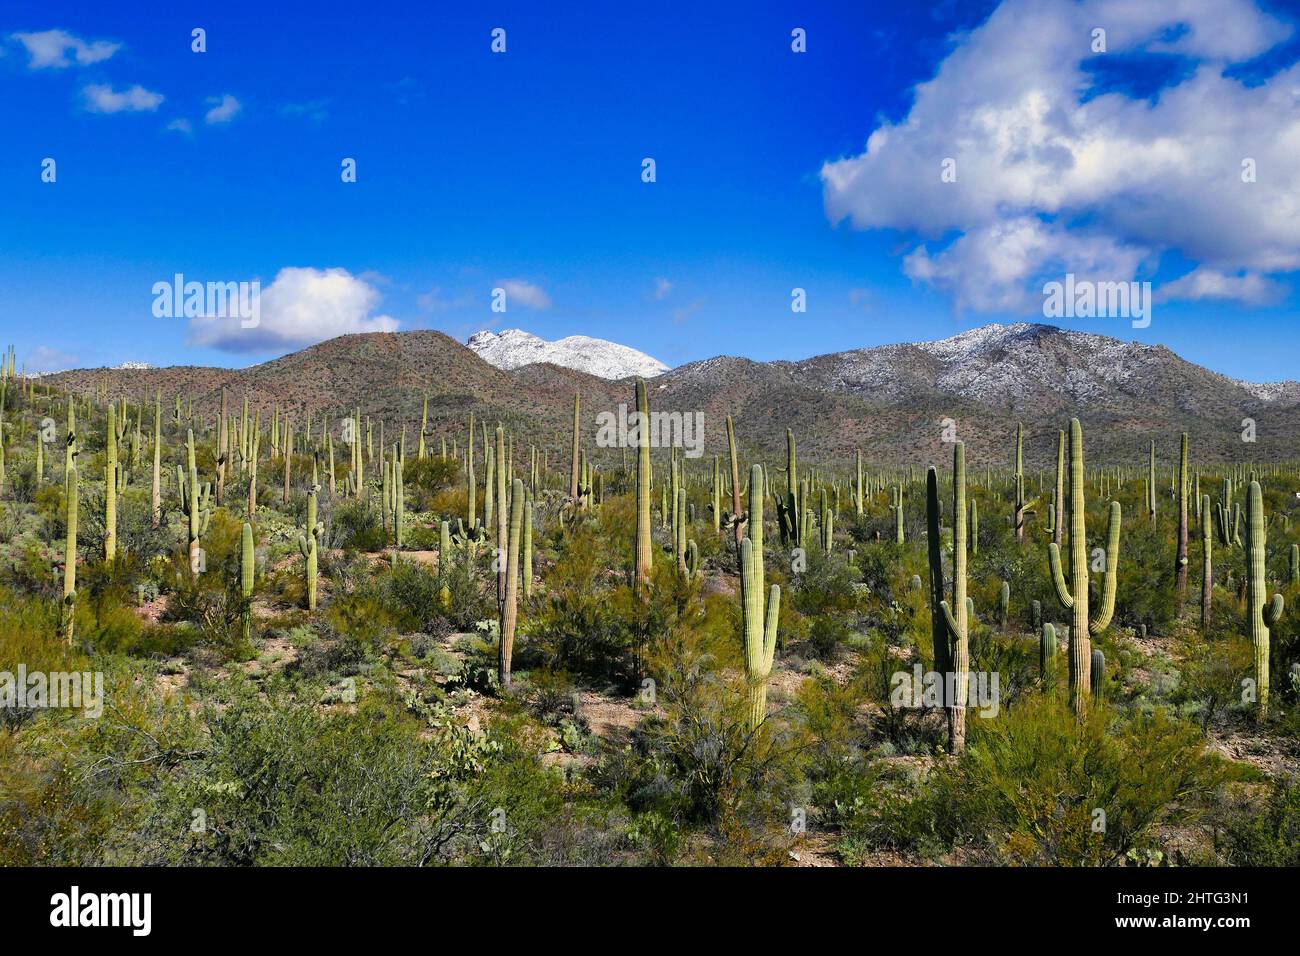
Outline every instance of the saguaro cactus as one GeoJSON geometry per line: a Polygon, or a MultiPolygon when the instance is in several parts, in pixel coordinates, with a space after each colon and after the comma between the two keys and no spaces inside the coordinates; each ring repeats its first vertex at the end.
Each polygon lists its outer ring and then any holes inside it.
{"type": "Polygon", "coordinates": [[[638,415],[636,489],[637,520],[635,536],[635,578],[637,590],[643,590],[649,586],[653,557],[651,534],[651,457],[648,431],[649,417],[645,381],[638,378],[636,384],[636,402],[638,415]]]}
{"type": "Polygon", "coordinates": [[[438,558],[438,576],[440,584],[440,600],[444,608],[449,608],[451,603],[449,580],[451,555],[451,543],[450,526],[448,520],[442,520],[440,524],[438,558]]]}
{"type": "Polygon", "coordinates": [[[298,543],[305,560],[306,587],[307,593],[307,610],[312,611],[316,610],[317,596],[317,578],[319,539],[324,530],[323,525],[317,522],[317,490],[311,489],[307,496],[307,515],[306,534],[299,534],[298,543]]]}
{"type": "Polygon", "coordinates": [[[1188,435],[1184,431],[1181,435],[1180,446],[1180,462],[1178,472],[1178,520],[1176,566],[1176,579],[1179,598],[1179,612],[1181,613],[1186,596],[1188,579],[1188,493],[1189,486],[1188,473],[1188,435]]]}
{"type": "Polygon", "coordinates": [[[118,434],[115,403],[110,402],[107,409],[107,420],[105,486],[105,515],[104,556],[106,561],[112,561],[116,555],[118,460],[118,434]]]}
{"type": "Polygon", "coordinates": [[[1119,502],[1111,502],[1105,556],[1106,567],[1100,613],[1090,620],[1088,591],[1089,573],[1085,516],[1084,461],[1081,425],[1077,419],[1071,419],[1069,444],[1071,577],[1067,584],[1063,574],[1059,547],[1055,542],[1049,543],[1049,568],[1058,599],[1064,608],[1073,612],[1069,643],[1071,705],[1078,714],[1085,710],[1091,687],[1091,650],[1090,635],[1104,631],[1113,616],[1117,584],[1116,572],[1120,540],[1121,508],[1119,502]]]}
{"type": "Polygon", "coordinates": [[[1201,599],[1201,616],[1200,621],[1202,630],[1207,631],[1210,624],[1212,607],[1212,592],[1213,584],[1212,561],[1213,540],[1211,530],[1210,500],[1208,494],[1201,497],[1201,539],[1203,562],[1203,569],[1201,599]]]}
{"type": "Polygon", "coordinates": [[[1276,592],[1268,602],[1265,573],[1267,540],[1261,488],[1257,481],[1250,481],[1247,499],[1246,544],[1247,554],[1246,609],[1247,625],[1254,649],[1255,677],[1258,706],[1261,714],[1267,713],[1269,690],[1270,628],[1277,623],[1283,611],[1283,596],[1276,592]]]}
{"type": "Polygon", "coordinates": [[[1045,681],[1050,674],[1056,657],[1057,643],[1054,625],[1050,623],[1045,623],[1041,626],[1040,649],[1040,672],[1042,677],[1045,681]]]}
{"type": "Polygon", "coordinates": [[[69,465],[65,476],[66,514],[65,518],[66,528],[63,591],[63,629],[65,641],[70,645],[73,641],[76,586],[76,569],[78,510],[78,473],[75,465],[69,465]]]}
{"type": "Polygon", "coordinates": [[[570,497],[576,509],[579,494],[580,446],[580,393],[575,393],[574,399],[572,437],[570,487],[570,497]]]}
{"type": "Polygon", "coordinates": [[[187,454],[188,472],[183,472],[177,465],[177,481],[182,501],[182,510],[188,519],[188,551],[192,575],[201,570],[201,535],[205,532],[211,516],[210,499],[210,483],[199,483],[197,470],[193,432],[190,428],[187,433],[187,454]]]}
{"type": "Polygon", "coordinates": [[[253,532],[251,524],[245,521],[242,526],[241,539],[241,592],[244,602],[243,625],[243,638],[246,644],[251,640],[252,620],[251,601],[255,577],[255,554],[253,532]]]}
{"type": "Polygon", "coordinates": [[[949,752],[958,753],[964,749],[966,733],[966,708],[968,697],[969,646],[968,633],[971,610],[967,594],[967,535],[966,478],[964,443],[957,441],[954,445],[953,474],[953,544],[951,604],[943,598],[943,578],[940,546],[937,474],[932,467],[927,475],[927,515],[932,596],[932,626],[936,649],[936,669],[946,676],[951,675],[952,695],[944,694],[948,717],[949,752]],[[944,649],[942,657],[938,654],[941,643],[944,649]]]}
{"type": "Polygon", "coordinates": [[[159,391],[155,399],[155,417],[153,437],[153,457],[151,499],[151,515],[152,527],[156,528],[160,526],[162,513],[161,504],[161,451],[162,447],[161,432],[161,405],[159,391]]]}
{"type": "Polygon", "coordinates": [[[780,587],[774,583],[769,590],[764,617],[764,577],[762,503],[764,482],[761,465],[755,464],[751,466],[749,492],[749,536],[741,541],[741,593],[746,673],[749,697],[750,731],[756,731],[766,718],[766,683],[774,663],[780,604],[780,587]]]}
{"type": "Polygon", "coordinates": [[[520,540],[524,500],[523,481],[517,478],[513,481],[509,515],[508,544],[505,564],[506,589],[500,616],[499,677],[500,685],[507,688],[511,685],[511,668],[513,645],[518,617],[517,605],[519,577],[520,540]]]}

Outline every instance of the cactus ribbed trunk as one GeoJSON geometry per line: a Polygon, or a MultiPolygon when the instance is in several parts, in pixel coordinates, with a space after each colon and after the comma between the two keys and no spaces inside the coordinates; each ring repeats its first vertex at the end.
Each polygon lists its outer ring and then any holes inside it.
{"type": "Polygon", "coordinates": [[[738,456],[732,415],[727,415],[726,420],[730,466],[730,477],[732,502],[733,530],[737,559],[739,563],[741,542],[745,535],[745,525],[742,519],[742,506],[738,456]]]}
{"type": "Polygon", "coordinates": [[[155,408],[155,418],[153,440],[153,456],[151,502],[151,519],[152,527],[159,528],[161,521],[161,407],[160,392],[156,395],[155,408]]]}
{"type": "Polygon", "coordinates": [[[241,534],[241,594],[245,603],[243,618],[243,636],[245,643],[251,641],[252,619],[251,604],[255,575],[255,554],[253,532],[250,522],[243,522],[241,534]]]}
{"type": "Polygon", "coordinates": [[[1117,582],[1117,568],[1122,507],[1113,500],[1110,505],[1105,559],[1106,567],[1101,610],[1096,618],[1089,619],[1089,574],[1086,531],[1084,486],[1085,475],[1081,426],[1078,419],[1072,419],[1070,425],[1069,464],[1070,486],[1070,579],[1067,584],[1063,573],[1059,545],[1049,544],[1049,565],[1055,590],[1062,607],[1073,612],[1069,643],[1069,653],[1071,704],[1077,715],[1085,712],[1091,692],[1091,673],[1092,653],[1090,635],[1101,632],[1108,626],[1113,615],[1117,582]]]}
{"type": "Polygon", "coordinates": [[[643,595],[649,584],[653,561],[651,513],[651,456],[648,431],[649,425],[648,401],[644,380],[638,378],[636,385],[636,402],[638,415],[636,489],[637,519],[635,541],[635,579],[637,588],[643,595]]]}
{"type": "Polygon", "coordinates": [[[75,464],[67,467],[65,475],[66,512],[65,519],[66,527],[63,592],[63,627],[64,639],[69,645],[73,643],[75,610],[76,570],[79,482],[75,464]]]}
{"type": "Polygon", "coordinates": [[[570,498],[576,503],[578,498],[579,490],[580,446],[580,394],[575,393],[573,415],[570,487],[570,498]]]}
{"type": "Polygon", "coordinates": [[[1201,599],[1201,628],[1203,632],[1208,631],[1211,619],[1213,578],[1212,567],[1212,541],[1209,496],[1204,494],[1201,499],[1201,539],[1203,562],[1203,569],[1201,599]]]}
{"type": "Polygon", "coordinates": [[[511,668],[513,645],[518,617],[517,603],[519,578],[520,538],[524,499],[523,484],[520,479],[514,479],[509,509],[509,521],[505,567],[506,587],[502,604],[500,631],[499,662],[499,681],[502,687],[508,688],[511,683],[511,668]]]}
{"type": "Polygon", "coordinates": [[[766,683],[773,666],[779,617],[780,589],[778,585],[771,585],[764,616],[764,571],[762,515],[763,478],[761,466],[756,464],[751,467],[749,494],[749,536],[741,541],[741,594],[750,731],[756,732],[766,718],[766,683]]]}
{"type": "Polygon", "coordinates": [[[1180,459],[1178,473],[1178,521],[1176,567],[1176,578],[1179,601],[1178,609],[1181,615],[1186,598],[1188,582],[1188,436],[1185,432],[1181,434],[1180,447],[1180,459]]]}
{"type": "Polygon", "coordinates": [[[116,417],[116,405],[110,401],[107,411],[106,467],[104,556],[106,561],[113,561],[116,555],[118,457],[116,417]]]}
{"type": "Polygon", "coordinates": [[[1267,595],[1266,564],[1266,529],[1262,501],[1262,492],[1258,481],[1251,481],[1248,492],[1245,547],[1247,551],[1246,610],[1247,626],[1254,650],[1254,662],[1257,699],[1260,714],[1267,714],[1270,685],[1270,628],[1278,622],[1283,610],[1282,594],[1274,594],[1270,604],[1267,595]]]}
{"type": "MultiPolygon", "coordinates": [[[[949,750],[952,754],[964,751],[966,736],[966,710],[968,699],[969,644],[968,637],[966,469],[963,442],[955,442],[954,447],[953,480],[953,575],[950,611],[945,616],[952,638],[951,658],[953,698],[948,707],[949,750]]],[[[899,511],[901,515],[901,487],[899,511]]]]}

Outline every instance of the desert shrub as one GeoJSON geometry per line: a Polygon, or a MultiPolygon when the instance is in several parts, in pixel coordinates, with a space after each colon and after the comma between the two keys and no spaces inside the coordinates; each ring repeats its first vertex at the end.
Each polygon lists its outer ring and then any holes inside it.
{"type": "Polygon", "coordinates": [[[447,739],[465,731],[448,725],[443,734],[427,741],[419,738],[419,725],[378,707],[352,713],[324,712],[282,698],[267,702],[243,692],[223,711],[210,716],[210,745],[166,789],[148,828],[157,838],[156,862],[213,865],[422,865],[446,861],[471,851],[488,832],[491,806],[464,785],[469,769],[457,761],[457,746],[447,739]],[[188,826],[194,806],[204,808],[207,827],[199,834],[188,826]]]}
{"type": "Polygon", "coordinates": [[[1238,635],[1212,641],[1191,639],[1185,648],[1183,664],[1173,698],[1186,711],[1192,713],[1204,734],[1233,705],[1241,706],[1242,680],[1253,673],[1253,650],[1248,640],[1238,635]]]}
{"type": "Polygon", "coordinates": [[[594,534],[590,528],[582,528],[562,546],[556,560],[547,572],[545,593],[529,606],[525,627],[530,655],[535,655],[547,668],[595,677],[608,678],[622,671],[630,648],[628,630],[610,599],[610,587],[602,581],[604,566],[599,563],[599,552],[592,541],[594,534]]]}
{"type": "Polygon", "coordinates": [[[380,512],[368,502],[347,500],[334,505],[329,516],[327,535],[329,546],[370,552],[382,550],[387,542],[380,512]]]}
{"type": "MultiPolygon", "coordinates": [[[[949,844],[969,843],[1008,863],[1044,865],[1109,865],[1121,862],[1131,853],[1156,848],[1155,825],[1193,816],[1230,774],[1223,760],[1206,750],[1197,728],[1158,712],[1119,721],[1101,705],[1094,706],[1084,720],[1077,720],[1056,696],[1033,695],[992,721],[971,721],[968,748],[957,762],[938,766],[917,796],[933,820],[922,831],[949,844]]],[[[912,806],[902,811],[915,822],[919,818],[912,806]]]]}
{"type": "Polygon", "coordinates": [[[1248,799],[1233,804],[1223,810],[1215,827],[1215,845],[1224,862],[1230,865],[1260,867],[1300,867],[1300,787],[1294,778],[1283,777],[1274,781],[1263,805],[1248,799]]]}

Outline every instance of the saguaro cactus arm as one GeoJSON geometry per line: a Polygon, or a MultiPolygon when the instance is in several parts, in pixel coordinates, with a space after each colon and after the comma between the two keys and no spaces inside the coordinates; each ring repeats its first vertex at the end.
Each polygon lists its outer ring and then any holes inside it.
{"type": "Polygon", "coordinates": [[[1106,569],[1102,592],[1102,603],[1098,614],[1089,623],[1089,631],[1093,634],[1102,633],[1109,625],[1113,616],[1117,587],[1117,566],[1119,550],[1121,519],[1121,504],[1114,500],[1110,505],[1108,525],[1106,555],[1106,569]]]}

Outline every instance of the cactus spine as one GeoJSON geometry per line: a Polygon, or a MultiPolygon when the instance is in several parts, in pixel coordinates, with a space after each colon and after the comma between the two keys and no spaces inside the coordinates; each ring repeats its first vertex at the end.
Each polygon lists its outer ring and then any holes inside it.
{"type": "Polygon", "coordinates": [[[762,511],[763,480],[762,467],[756,463],[751,468],[749,491],[749,536],[741,541],[741,594],[746,670],[749,698],[749,725],[751,731],[756,731],[766,718],[766,683],[774,662],[780,603],[780,587],[774,583],[770,589],[764,618],[764,573],[762,511]]]}
{"type": "Polygon", "coordinates": [[[1058,599],[1064,608],[1073,612],[1069,644],[1071,704],[1077,714],[1084,712],[1091,687],[1091,653],[1090,634],[1101,633],[1109,624],[1113,615],[1117,583],[1116,572],[1120,539],[1121,509],[1119,502],[1110,502],[1106,553],[1106,567],[1101,609],[1097,617],[1089,619],[1088,589],[1089,573],[1086,531],[1084,485],[1084,462],[1081,426],[1077,418],[1071,420],[1069,444],[1071,577],[1067,584],[1063,574],[1059,547],[1054,541],[1049,546],[1049,567],[1058,599]]]}
{"type": "Polygon", "coordinates": [[[1247,554],[1246,611],[1248,628],[1254,649],[1255,677],[1259,712],[1264,715],[1268,709],[1269,683],[1270,628],[1276,624],[1283,611],[1283,596],[1275,592],[1270,603],[1267,598],[1267,584],[1265,573],[1267,540],[1261,488],[1258,482],[1252,480],[1249,486],[1247,501],[1246,544],[1247,554]]]}

